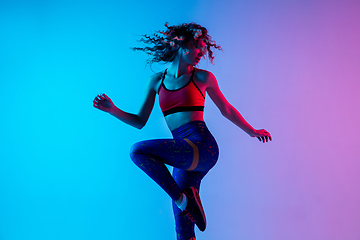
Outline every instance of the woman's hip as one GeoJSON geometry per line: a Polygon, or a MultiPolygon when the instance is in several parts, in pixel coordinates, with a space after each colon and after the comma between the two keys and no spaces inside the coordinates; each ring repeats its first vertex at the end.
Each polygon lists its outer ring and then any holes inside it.
{"type": "Polygon", "coordinates": [[[203,121],[195,121],[186,124],[172,131],[174,139],[183,139],[187,141],[198,152],[199,156],[199,165],[204,165],[202,164],[208,165],[208,169],[215,165],[219,155],[219,149],[215,139],[212,135],[203,121]]]}

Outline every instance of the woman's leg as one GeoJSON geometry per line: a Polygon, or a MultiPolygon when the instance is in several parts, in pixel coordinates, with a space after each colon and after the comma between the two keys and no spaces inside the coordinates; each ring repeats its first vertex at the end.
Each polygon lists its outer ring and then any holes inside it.
{"type": "Polygon", "coordinates": [[[193,170],[194,166],[193,162],[196,161],[196,152],[194,155],[194,147],[189,140],[177,139],[161,139],[157,140],[151,140],[139,142],[132,146],[130,156],[134,163],[140,168],[150,177],[175,201],[182,197],[183,192],[181,187],[179,187],[165,165],[166,164],[170,165],[176,168],[185,170],[189,169],[193,170]]]}
{"type": "MultiPolygon", "coordinates": [[[[176,182],[181,189],[185,189],[191,187],[195,187],[199,191],[200,184],[202,179],[207,172],[189,171],[184,170],[175,168],[173,170],[173,176],[176,182]]],[[[185,216],[181,214],[181,210],[180,210],[173,201],[173,210],[175,218],[177,238],[177,240],[188,240],[193,238],[195,240],[194,223],[185,216]]]]}

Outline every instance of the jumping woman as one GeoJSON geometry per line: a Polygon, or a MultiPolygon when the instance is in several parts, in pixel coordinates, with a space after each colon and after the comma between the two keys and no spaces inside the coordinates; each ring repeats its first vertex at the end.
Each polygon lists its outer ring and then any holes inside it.
{"type": "Polygon", "coordinates": [[[210,37],[206,28],[194,23],[170,26],[166,23],[166,30],[157,32],[151,36],[144,35],[140,41],[150,45],[143,48],[133,48],[133,50],[146,52],[150,57],[147,62],[151,64],[156,62],[171,63],[167,69],[151,76],[148,81],[144,100],[137,114],[128,113],[117,108],[109,97],[104,94],[97,95],[93,102],[94,107],[111,114],[120,120],[139,129],[145,126],[152,111],[157,93],[159,97],[159,104],[174,139],[167,139],[149,140],[136,143],[132,146],[130,156],[134,163],[160,186],[169,196],[173,201],[173,210],[176,224],[177,240],[195,240],[194,224],[203,232],[206,227],[206,217],[198,194],[201,181],[206,174],[216,163],[219,155],[217,143],[207,128],[203,118],[204,102],[207,93],[224,116],[252,137],[256,137],[264,143],[272,140],[270,135],[265,129],[255,130],[226,99],[220,90],[216,79],[212,73],[195,67],[203,57],[207,56],[212,63],[214,58],[212,48],[222,50],[210,37]],[[172,175],[168,170],[166,164],[174,167],[172,175]]]}

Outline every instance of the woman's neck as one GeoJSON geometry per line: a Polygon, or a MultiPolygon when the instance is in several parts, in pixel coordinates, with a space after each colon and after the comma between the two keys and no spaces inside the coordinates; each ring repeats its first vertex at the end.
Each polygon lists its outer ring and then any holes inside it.
{"type": "Polygon", "coordinates": [[[189,64],[182,60],[181,56],[177,55],[174,60],[170,66],[167,71],[167,74],[172,75],[175,77],[173,78],[178,78],[183,75],[191,72],[193,68],[193,66],[189,64]]]}

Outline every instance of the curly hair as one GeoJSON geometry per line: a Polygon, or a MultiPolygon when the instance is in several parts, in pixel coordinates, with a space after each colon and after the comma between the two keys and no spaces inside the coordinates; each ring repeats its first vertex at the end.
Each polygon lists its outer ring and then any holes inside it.
{"type": "Polygon", "coordinates": [[[205,44],[207,50],[207,54],[210,61],[213,64],[214,57],[211,48],[222,50],[221,46],[217,45],[211,38],[206,28],[193,22],[191,23],[184,23],[180,25],[175,25],[171,26],[167,23],[165,23],[166,31],[158,31],[151,36],[145,35],[139,41],[154,46],[142,47],[133,47],[132,50],[139,51],[143,51],[152,57],[147,59],[147,64],[151,64],[157,62],[164,62],[166,63],[171,62],[174,60],[178,50],[181,47],[186,49],[189,43],[196,43],[196,41],[201,39],[205,44]]]}

